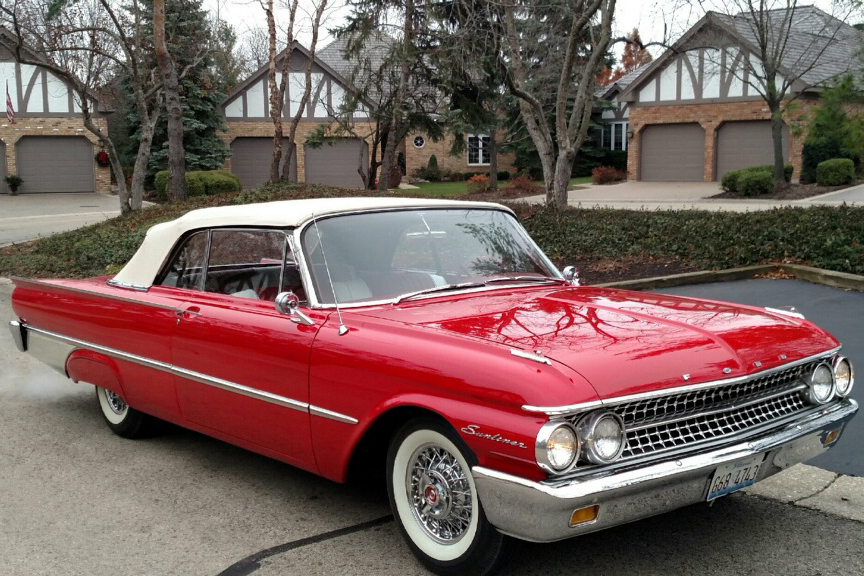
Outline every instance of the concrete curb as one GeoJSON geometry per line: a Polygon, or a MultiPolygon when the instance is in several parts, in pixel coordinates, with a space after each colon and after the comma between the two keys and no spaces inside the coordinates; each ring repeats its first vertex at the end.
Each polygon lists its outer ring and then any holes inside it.
{"type": "Polygon", "coordinates": [[[822,269],[796,264],[777,263],[751,266],[714,271],[695,272],[633,280],[597,284],[596,287],[608,287],[635,290],[651,290],[683,285],[730,281],[748,279],[761,275],[779,271],[798,279],[833,287],[864,292],[864,276],[822,269]]]}
{"type": "Polygon", "coordinates": [[[841,475],[806,464],[799,464],[743,490],[745,494],[761,497],[834,515],[864,523],[864,478],[841,475]]]}

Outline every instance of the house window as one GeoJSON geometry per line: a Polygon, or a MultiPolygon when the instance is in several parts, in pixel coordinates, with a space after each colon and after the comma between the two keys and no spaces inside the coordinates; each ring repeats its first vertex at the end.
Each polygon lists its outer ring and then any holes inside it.
{"type": "Polygon", "coordinates": [[[488,135],[480,135],[468,134],[468,165],[486,165],[490,164],[490,139],[488,135]]]}
{"type": "Polygon", "coordinates": [[[413,143],[415,147],[415,148],[420,149],[424,147],[425,145],[425,138],[422,136],[416,136],[414,139],[413,143]]]}
{"type": "Polygon", "coordinates": [[[627,150],[627,133],[629,126],[627,122],[606,123],[603,127],[601,135],[601,147],[606,149],[615,150],[627,150]]]}

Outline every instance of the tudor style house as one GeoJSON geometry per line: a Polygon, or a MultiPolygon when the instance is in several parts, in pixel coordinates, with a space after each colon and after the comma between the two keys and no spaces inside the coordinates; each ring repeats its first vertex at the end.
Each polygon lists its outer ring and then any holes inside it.
{"type": "MultiPolygon", "coordinates": [[[[297,129],[296,146],[289,170],[292,181],[356,188],[364,186],[358,168],[360,153],[368,161],[375,125],[369,111],[373,109],[372,102],[361,103],[354,115],[350,133],[333,122],[333,112],[338,110],[352,86],[350,81],[355,71],[355,63],[344,57],[345,40],[338,39],[318,51],[313,62],[312,94],[297,129]],[[307,137],[322,125],[326,125],[332,137],[327,138],[324,145],[316,148],[305,143],[307,137]]],[[[268,67],[264,65],[229,94],[223,105],[228,131],[222,136],[232,153],[225,166],[238,176],[246,189],[268,181],[272,150],[273,126],[269,113],[268,67]]],[[[405,155],[407,175],[411,175],[416,168],[428,165],[430,156],[435,155],[441,169],[459,172],[488,173],[490,163],[488,134],[468,134],[466,151],[458,158],[449,154],[454,138],[448,135],[436,142],[423,133],[411,133],[396,148],[405,155]]],[[[291,58],[283,117],[287,134],[287,123],[296,113],[305,85],[305,68],[311,53],[295,41],[291,58]]],[[[512,170],[512,154],[498,154],[499,170],[512,170]]],[[[387,51],[386,39],[370,44],[371,58],[387,51]]],[[[277,63],[282,61],[284,52],[277,57],[277,63]]]]}
{"type": "MultiPolygon", "coordinates": [[[[769,110],[756,89],[758,80],[750,77],[749,70],[759,69],[758,52],[745,15],[729,16],[711,12],[707,14],[664,54],[646,67],[620,91],[610,90],[606,97],[613,100],[613,109],[627,107],[626,143],[619,144],[617,124],[611,123],[610,139],[613,147],[623,145],[628,151],[629,179],[648,181],[717,181],[726,172],[747,166],[773,163],[773,153],[769,110]]],[[[818,102],[819,92],[825,84],[860,65],[862,35],[858,30],[812,6],[796,8],[791,18],[786,55],[781,72],[793,81],[789,93],[796,98],[796,104],[785,109],[784,155],[794,168],[793,180],[800,176],[802,147],[806,134],[807,111],[818,102]]],[[[783,21],[782,14],[768,14],[777,22],[783,21]]]]}
{"type": "MultiPolygon", "coordinates": [[[[99,149],[97,138],[84,127],[80,106],[74,91],[62,80],[44,68],[16,62],[15,36],[0,26],[0,89],[7,90],[14,109],[13,122],[4,113],[0,119],[0,193],[8,193],[5,177],[14,174],[24,179],[18,193],[111,192],[110,168],[97,165],[95,157],[99,149]]],[[[104,111],[99,111],[98,103],[94,101],[91,105],[96,112],[93,119],[96,124],[106,129],[107,119],[104,111]]],[[[33,59],[39,60],[37,55],[31,53],[33,59]]]]}

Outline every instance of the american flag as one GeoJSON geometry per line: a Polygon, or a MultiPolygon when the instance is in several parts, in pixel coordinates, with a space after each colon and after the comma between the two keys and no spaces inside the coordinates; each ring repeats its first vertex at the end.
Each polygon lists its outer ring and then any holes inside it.
{"type": "Polygon", "coordinates": [[[8,80],[6,83],[6,114],[7,118],[10,123],[15,123],[15,114],[13,105],[11,97],[9,92],[8,85],[8,80]]]}

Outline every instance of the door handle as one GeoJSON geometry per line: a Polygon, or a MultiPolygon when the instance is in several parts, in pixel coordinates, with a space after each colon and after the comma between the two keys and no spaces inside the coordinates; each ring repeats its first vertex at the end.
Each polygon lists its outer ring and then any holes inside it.
{"type": "Polygon", "coordinates": [[[195,306],[191,306],[186,309],[175,309],[175,313],[177,324],[179,324],[181,319],[190,317],[195,316],[202,316],[202,314],[199,307],[195,306]]]}

